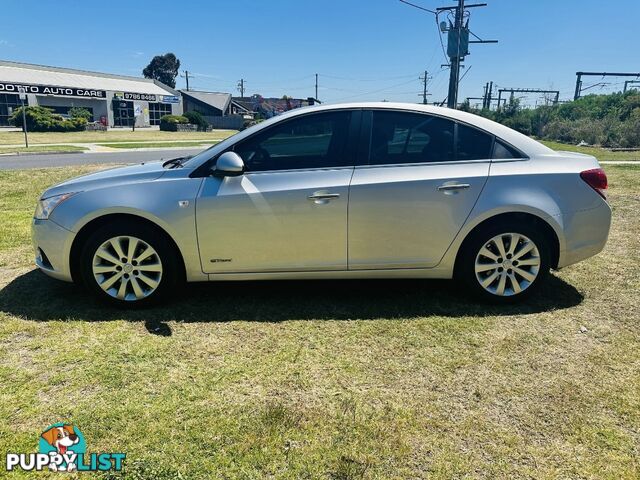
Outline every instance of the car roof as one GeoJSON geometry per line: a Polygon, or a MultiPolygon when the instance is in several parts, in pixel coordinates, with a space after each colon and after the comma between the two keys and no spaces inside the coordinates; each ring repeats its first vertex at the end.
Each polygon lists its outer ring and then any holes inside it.
{"type": "Polygon", "coordinates": [[[348,103],[325,104],[300,108],[285,113],[275,118],[292,117],[308,113],[344,109],[382,109],[398,111],[411,111],[425,113],[445,117],[475,126],[492,134],[504,140],[508,143],[521,150],[528,155],[547,154],[553,152],[551,149],[531,138],[506,126],[481,116],[459,110],[436,106],[420,104],[393,102],[351,102],[348,103]]]}

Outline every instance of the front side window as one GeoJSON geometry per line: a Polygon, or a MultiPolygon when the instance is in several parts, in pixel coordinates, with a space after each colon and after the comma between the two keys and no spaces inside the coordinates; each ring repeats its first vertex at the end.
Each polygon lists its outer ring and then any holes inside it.
{"type": "Polygon", "coordinates": [[[348,135],[351,112],[345,111],[332,112],[313,114],[293,119],[274,126],[236,145],[233,150],[244,160],[247,171],[252,172],[261,171],[335,167],[351,165],[352,161],[347,156],[345,150],[348,135]]]}
{"type": "Polygon", "coordinates": [[[374,111],[370,144],[370,164],[375,165],[451,161],[455,159],[454,144],[454,135],[455,125],[453,121],[429,115],[403,112],[381,111],[374,111]]]}

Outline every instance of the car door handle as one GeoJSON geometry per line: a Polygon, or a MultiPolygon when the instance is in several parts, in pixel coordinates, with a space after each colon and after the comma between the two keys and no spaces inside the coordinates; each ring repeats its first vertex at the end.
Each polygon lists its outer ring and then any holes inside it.
{"type": "Polygon", "coordinates": [[[336,193],[315,193],[307,197],[310,200],[327,200],[337,198],[341,197],[340,196],[340,194],[336,193]]]}
{"type": "Polygon", "coordinates": [[[471,184],[443,184],[439,186],[438,185],[438,190],[441,191],[452,191],[465,189],[470,188],[471,184]]]}

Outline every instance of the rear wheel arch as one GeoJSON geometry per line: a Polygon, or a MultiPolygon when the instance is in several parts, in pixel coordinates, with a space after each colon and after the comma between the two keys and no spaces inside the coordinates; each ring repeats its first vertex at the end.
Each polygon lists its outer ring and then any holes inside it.
{"type": "Polygon", "coordinates": [[[510,212],[496,215],[484,220],[474,227],[467,235],[457,251],[454,271],[454,275],[458,274],[460,267],[460,261],[470,241],[477,232],[496,225],[508,227],[510,225],[514,225],[524,223],[532,223],[541,229],[550,249],[550,264],[552,268],[557,268],[559,259],[560,245],[558,235],[550,224],[539,216],[533,214],[522,212],[510,212]]]}
{"type": "Polygon", "coordinates": [[[134,222],[137,224],[143,224],[157,231],[159,235],[164,236],[169,243],[171,247],[175,252],[181,271],[182,279],[186,278],[186,269],[184,259],[181,251],[172,237],[167,231],[154,222],[138,215],[117,213],[104,215],[91,220],[79,230],[74,239],[70,250],[69,261],[71,275],[74,282],[81,281],[80,268],[80,258],[83,247],[86,242],[95,231],[104,226],[109,224],[116,223],[134,222]]]}

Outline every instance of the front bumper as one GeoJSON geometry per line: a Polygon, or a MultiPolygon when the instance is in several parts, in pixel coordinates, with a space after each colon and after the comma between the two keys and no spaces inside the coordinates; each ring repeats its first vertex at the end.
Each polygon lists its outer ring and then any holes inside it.
{"type": "Polygon", "coordinates": [[[35,263],[38,268],[51,277],[68,282],[72,282],[72,277],[70,271],[69,252],[74,233],[62,227],[51,220],[43,220],[33,219],[32,224],[32,241],[35,252],[35,263]]]}

